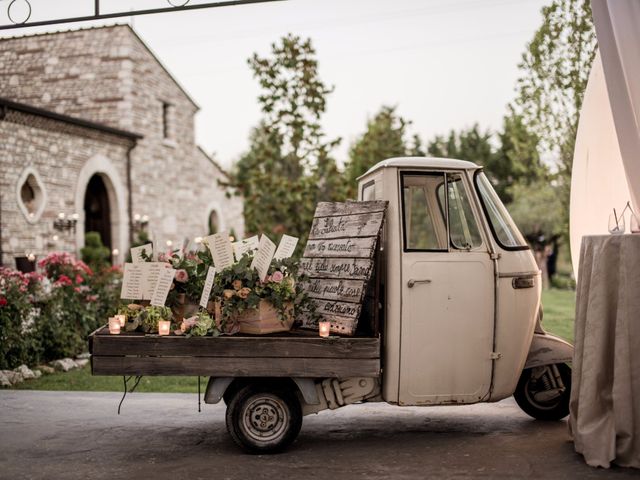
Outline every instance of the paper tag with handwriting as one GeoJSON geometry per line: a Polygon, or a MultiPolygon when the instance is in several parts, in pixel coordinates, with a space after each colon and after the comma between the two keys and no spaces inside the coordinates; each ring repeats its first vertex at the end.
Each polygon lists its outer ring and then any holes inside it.
{"type": "Polygon", "coordinates": [[[240,260],[244,254],[259,249],[259,239],[257,235],[233,243],[234,252],[236,261],[240,260]]]}
{"type": "Polygon", "coordinates": [[[229,236],[227,232],[222,232],[205,237],[204,241],[207,245],[212,254],[214,266],[216,267],[216,271],[220,271],[234,264],[234,257],[232,244],[229,240],[229,236]]]}
{"type": "Polygon", "coordinates": [[[161,270],[165,269],[172,268],[168,263],[162,262],[148,262],[140,264],[143,266],[143,271],[141,291],[142,295],[141,299],[146,300],[150,300],[155,288],[161,270]]]}
{"type": "Polygon", "coordinates": [[[206,309],[212,288],[215,276],[216,270],[215,268],[210,266],[208,269],[206,278],[203,290],[201,296],[199,304],[202,307],[206,309]]]}
{"type": "Polygon", "coordinates": [[[151,305],[158,306],[164,306],[174,278],[176,270],[172,268],[161,269],[153,292],[151,296],[151,305]]]}
{"type": "Polygon", "coordinates": [[[261,280],[265,279],[268,273],[268,270],[276,248],[275,244],[265,235],[263,234],[260,239],[258,250],[254,256],[251,267],[256,269],[261,280]]]}
{"type": "Polygon", "coordinates": [[[146,262],[145,261],[142,256],[143,251],[148,258],[153,256],[153,243],[149,243],[144,245],[136,247],[133,247],[130,249],[132,261],[134,263],[146,262]]]}
{"type": "Polygon", "coordinates": [[[144,263],[124,263],[124,272],[120,298],[124,299],[135,300],[142,299],[142,283],[144,272],[144,263]]]}
{"type": "Polygon", "coordinates": [[[289,236],[285,234],[282,238],[274,255],[274,259],[278,260],[290,258],[293,254],[298,243],[299,239],[296,237],[289,236]]]}

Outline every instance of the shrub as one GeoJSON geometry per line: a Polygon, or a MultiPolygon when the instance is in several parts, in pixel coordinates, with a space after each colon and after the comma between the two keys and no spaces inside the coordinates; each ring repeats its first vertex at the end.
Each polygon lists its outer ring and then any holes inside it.
{"type": "Polygon", "coordinates": [[[66,253],[51,253],[37,264],[44,274],[33,273],[28,275],[6,268],[0,269],[0,368],[14,368],[22,363],[33,365],[41,362],[75,355],[85,350],[87,335],[106,322],[107,317],[115,313],[119,300],[121,274],[119,269],[114,267],[104,268],[95,273],[83,262],[66,253]]]}

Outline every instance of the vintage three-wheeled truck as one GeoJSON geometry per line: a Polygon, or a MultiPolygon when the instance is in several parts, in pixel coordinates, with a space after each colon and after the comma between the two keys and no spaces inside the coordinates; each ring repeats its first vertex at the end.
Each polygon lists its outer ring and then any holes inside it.
{"type": "MultiPolygon", "coordinates": [[[[226,402],[226,426],[233,440],[247,452],[262,453],[280,451],[296,439],[304,415],[361,402],[384,402],[399,406],[458,405],[497,401],[513,395],[523,411],[538,419],[555,420],[567,416],[571,376],[572,345],[542,330],[540,301],[541,289],[540,274],[531,251],[480,167],[467,161],[426,158],[400,158],[381,161],[359,179],[359,201],[378,201],[386,206],[385,222],[376,249],[373,276],[359,311],[359,327],[355,335],[320,338],[316,332],[301,330],[281,334],[208,337],[152,336],[137,332],[111,336],[105,327],[90,336],[92,371],[94,375],[181,375],[209,377],[204,399],[206,403],[226,402]]],[[[312,261],[302,259],[302,269],[312,270],[312,261]]],[[[328,279],[336,269],[324,269],[328,279]]],[[[349,265],[339,268],[343,274],[349,265]]]]}

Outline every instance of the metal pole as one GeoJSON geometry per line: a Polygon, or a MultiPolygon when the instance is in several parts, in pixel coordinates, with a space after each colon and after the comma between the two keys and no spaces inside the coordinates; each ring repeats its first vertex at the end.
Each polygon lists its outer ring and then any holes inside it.
{"type": "Polygon", "coordinates": [[[211,2],[200,4],[175,7],[169,7],[123,12],[117,12],[105,14],[99,14],[99,0],[95,0],[96,14],[77,17],[71,17],[51,20],[5,25],[0,26],[0,30],[5,30],[58,24],[63,23],[69,23],[99,20],[123,17],[181,11],[231,6],[236,6],[253,4],[285,1],[287,0],[234,0],[218,2],[211,2]]]}

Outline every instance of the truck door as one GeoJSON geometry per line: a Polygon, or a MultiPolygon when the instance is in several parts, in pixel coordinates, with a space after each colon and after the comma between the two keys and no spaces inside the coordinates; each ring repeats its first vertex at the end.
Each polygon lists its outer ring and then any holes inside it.
{"type": "Polygon", "coordinates": [[[478,222],[478,211],[464,174],[455,172],[444,173],[400,172],[400,195],[402,222],[402,319],[399,398],[401,404],[406,405],[478,402],[488,396],[490,390],[493,342],[494,276],[493,265],[478,222]]]}

